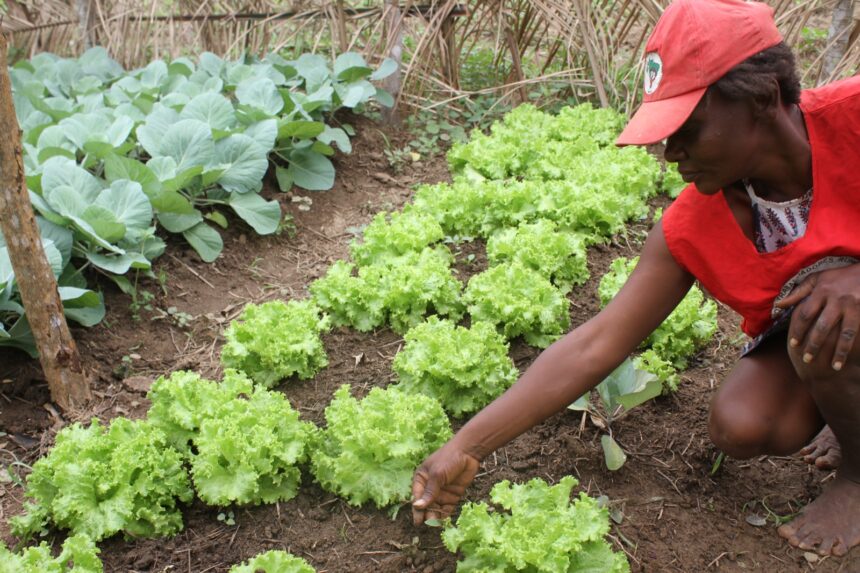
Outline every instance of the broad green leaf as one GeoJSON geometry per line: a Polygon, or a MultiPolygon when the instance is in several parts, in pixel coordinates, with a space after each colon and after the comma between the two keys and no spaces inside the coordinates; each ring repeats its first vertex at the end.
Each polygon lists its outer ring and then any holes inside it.
{"type": "Polygon", "coordinates": [[[161,183],[172,179],[177,176],[177,163],[172,157],[157,157],[150,160],[146,165],[161,183]]]}
{"type": "Polygon", "coordinates": [[[154,60],[144,69],[140,75],[140,80],[141,84],[145,89],[157,91],[167,79],[169,75],[167,64],[162,60],[154,60]]]}
{"type": "Polygon", "coordinates": [[[589,397],[590,393],[586,393],[586,394],[580,397],[568,406],[568,409],[576,411],[587,411],[589,408],[589,397]]]}
{"type": "Polygon", "coordinates": [[[180,172],[172,178],[164,180],[162,180],[162,187],[164,191],[176,191],[188,188],[191,184],[194,178],[202,174],[204,169],[204,165],[198,165],[180,172]]]}
{"type": "Polygon", "coordinates": [[[105,308],[102,296],[90,290],[71,287],[59,287],[60,297],[63,302],[64,312],[66,317],[84,326],[90,327],[99,323],[104,318],[105,312],[105,308]]]}
{"type": "Polygon", "coordinates": [[[136,268],[148,268],[152,266],[147,259],[142,255],[138,253],[131,253],[123,255],[113,255],[109,256],[97,253],[87,252],[86,257],[91,263],[97,267],[112,273],[120,275],[127,273],[132,266],[136,268]]]}
{"type": "Polygon", "coordinates": [[[321,56],[316,54],[303,54],[292,64],[297,72],[305,81],[305,87],[307,94],[317,90],[323,82],[331,77],[331,73],[328,67],[327,60],[321,56]]]}
{"type": "Polygon", "coordinates": [[[259,110],[270,116],[275,116],[284,108],[284,102],[274,82],[270,79],[263,77],[246,81],[240,84],[236,90],[236,97],[240,103],[259,110]]]}
{"type": "Polygon", "coordinates": [[[195,119],[208,124],[212,130],[229,130],[236,124],[236,118],[233,106],[228,99],[217,93],[204,93],[196,97],[187,104],[180,114],[181,119],[195,119]]]}
{"type": "Polygon", "coordinates": [[[211,167],[207,169],[202,173],[201,178],[201,184],[203,188],[209,187],[215,184],[224,172],[226,168],[218,167],[211,167]]]}
{"type": "Polygon", "coordinates": [[[217,181],[225,190],[237,193],[245,193],[257,191],[262,188],[262,180],[268,168],[268,152],[249,136],[239,134],[235,134],[217,143],[215,151],[217,163],[223,172],[217,181]]]}
{"type": "Polygon", "coordinates": [[[334,75],[338,80],[346,82],[351,82],[368,77],[374,72],[367,64],[365,60],[360,54],[353,52],[345,52],[337,57],[334,64],[334,75]]]}
{"type": "Polygon", "coordinates": [[[38,151],[38,162],[43,163],[54,157],[59,157],[66,158],[70,160],[76,160],[76,154],[65,149],[56,147],[47,147],[38,151]]]}
{"type": "Polygon", "coordinates": [[[38,353],[33,336],[28,322],[25,316],[20,316],[16,322],[6,331],[9,336],[0,339],[0,346],[5,346],[19,349],[27,353],[33,358],[38,358],[38,353]]]}
{"type": "Polygon", "coordinates": [[[126,225],[117,219],[116,215],[111,210],[99,205],[94,204],[87,207],[80,216],[95,232],[100,237],[106,241],[114,244],[120,241],[125,235],[127,231],[126,225]]]}
{"type": "Polygon", "coordinates": [[[244,194],[230,194],[229,203],[236,213],[258,233],[262,235],[274,233],[277,229],[281,219],[281,210],[278,201],[267,201],[254,192],[244,194]]]}
{"type": "Polygon", "coordinates": [[[293,185],[293,180],[292,173],[287,169],[277,165],[276,170],[276,177],[278,182],[279,188],[282,192],[287,192],[291,190],[293,185]]]}
{"type": "Polygon", "coordinates": [[[223,242],[219,233],[211,227],[202,222],[183,232],[183,235],[189,243],[197,252],[205,262],[213,262],[220,254],[223,248],[223,242]]]}
{"type": "MultiPolygon", "coordinates": [[[[115,154],[117,148],[109,143],[90,141],[85,143],[83,149],[89,159],[94,158],[98,160],[103,160],[110,156],[115,154]]],[[[84,167],[91,167],[96,163],[94,162],[86,161],[84,167]]]]}
{"type": "Polygon", "coordinates": [[[201,54],[199,58],[199,68],[212,76],[220,76],[222,70],[223,70],[225,63],[219,56],[207,51],[201,54]]]}
{"type": "Polygon", "coordinates": [[[350,84],[345,89],[338,85],[337,91],[344,107],[353,108],[375,96],[378,89],[369,82],[365,80],[350,84]]]}
{"type": "Polygon", "coordinates": [[[326,127],[324,123],[320,122],[299,120],[287,121],[281,124],[278,131],[278,139],[284,139],[289,138],[308,139],[316,137],[320,135],[325,131],[326,127]]]}
{"type": "Polygon", "coordinates": [[[334,148],[329,145],[318,140],[313,143],[310,149],[314,152],[319,153],[323,155],[328,157],[333,156],[335,152],[334,148]]]}
{"type": "Polygon", "coordinates": [[[609,416],[613,416],[620,405],[628,410],[646,401],[659,395],[662,391],[662,385],[655,375],[645,371],[636,369],[630,359],[627,359],[596,387],[609,416]]]}
{"type": "Polygon", "coordinates": [[[302,109],[306,112],[310,113],[323,107],[328,108],[332,107],[332,102],[335,91],[334,87],[329,82],[325,82],[315,91],[311,93],[300,102],[302,109]]]}
{"type": "Polygon", "coordinates": [[[189,119],[180,121],[168,129],[160,142],[158,156],[164,156],[172,158],[176,163],[176,171],[180,173],[187,169],[199,166],[206,166],[212,163],[215,157],[215,148],[210,127],[201,121],[189,119]]]}
{"type": "Polygon", "coordinates": [[[168,212],[158,213],[158,222],[168,231],[172,233],[180,233],[192,228],[203,221],[202,213],[195,208],[191,214],[184,214],[170,213],[168,212]]]}
{"type": "Polygon", "coordinates": [[[385,107],[392,108],[396,104],[394,97],[387,91],[381,88],[377,88],[376,91],[375,97],[379,104],[385,107]]]}
{"type": "Polygon", "coordinates": [[[225,216],[221,212],[217,211],[213,211],[206,214],[205,219],[212,221],[223,229],[228,229],[228,222],[225,216]]]}
{"type": "Polygon", "coordinates": [[[36,147],[41,150],[48,148],[60,148],[69,151],[74,152],[76,148],[75,144],[66,137],[65,130],[58,125],[51,125],[42,130],[37,140],[36,147]]]}
{"type": "Polygon", "coordinates": [[[142,231],[150,226],[153,216],[152,207],[140,184],[135,181],[123,180],[117,180],[112,183],[110,188],[103,191],[94,204],[100,206],[113,213],[118,221],[123,223],[127,229],[142,231]]]}
{"type": "Polygon", "coordinates": [[[606,434],[601,436],[601,443],[604,453],[605,461],[607,468],[611,471],[615,471],[621,468],[626,461],[627,457],[624,451],[610,435],[606,434]]]}
{"type": "MultiPolygon", "coordinates": [[[[37,216],[36,221],[40,228],[40,231],[43,241],[50,240],[61,255],[61,265],[60,269],[65,268],[70,262],[73,244],[73,233],[67,227],[63,226],[57,225],[42,217],[37,216]]],[[[0,239],[0,244],[4,243],[1,237],[0,239]]]]}
{"type": "Polygon", "coordinates": [[[176,191],[167,190],[163,190],[151,199],[152,207],[160,213],[191,214],[194,210],[193,205],[182,195],[176,191]]]}
{"type": "Polygon", "coordinates": [[[373,81],[376,81],[384,79],[397,71],[398,67],[398,63],[394,60],[390,58],[385,58],[379,68],[372,73],[369,79],[373,81]]]}
{"type": "Polygon", "coordinates": [[[244,131],[244,135],[253,138],[266,152],[270,151],[274,148],[278,135],[278,121],[275,119],[262,120],[251,125],[244,131]]]}
{"type": "Polygon", "coordinates": [[[327,144],[336,143],[340,150],[346,153],[351,153],[352,149],[351,143],[349,137],[343,129],[326,126],[324,131],[318,136],[318,140],[327,144]]]}
{"type": "Polygon", "coordinates": [[[195,71],[196,67],[193,61],[186,57],[178,57],[171,62],[168,66],[168,71],[171,76],[180,75],[187,77],[195,71]]]}
{"type": "Polygon", "coordinates": [[[304,189],[314,191],[330,190],[334,184],[335,170],[330,160],[321,154],[306,150],[296,150],[290,154],[290,163],[288,167],[288,171],[294,183],[304,189]]]}
{"type": "Polygon", "coordinates": [[[136,131],[136,135],[139,142],[146,152],[152,157],[163,156],[168,154],[162,151],[163,139],[168,130],[180,121],[179,113],[171,108],[157,104],[147,116],[146,123],[138,127],[136,131]]]}
{"type": "Polygon", "coordinates": [[[74,192],[86,204],[94,202],[103,187],[99,180],[86,170],[79,166],[74,161],[64,158],[56,157],[51,159],[44,164],[41,184],[43,197],[51,204],[50,194],[53,189],[63,186],[70,187],[74,192]]]}
{"type": "Polygon", "coordinates": [[[63,185],[59,186],[51,187],[46,190],[45,199],[53,210],[64,217],[80,216],[86,209],[90,205],[94,202],[98,195],[91,198],[84,197],[80,194],[72,187],[68,185],[63,185]]]}
{"type": "Polygon", "coordinates": [[[113,154],[106,158],[105,163],[105,175],[108,182],[112,183],[118,180],[130,180],[139,183],[144,193],[151,199],[157,196],[161,190],[161,184],[158,178],[152,170],[145,164],[132,158],[113,154]]]}

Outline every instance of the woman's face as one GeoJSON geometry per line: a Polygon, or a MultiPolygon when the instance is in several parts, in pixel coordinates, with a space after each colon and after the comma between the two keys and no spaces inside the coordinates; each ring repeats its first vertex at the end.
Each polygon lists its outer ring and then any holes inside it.
{"type": "Polygon", "coordinates": [[[752,107],[748,102],[727,100],[717,89],[709,89],[685,123],[667,139],[664,155],[666,161],[676,163],[684,182],[694,183],[701,193],[711,195],[734,182],[751,175],[758,151],[760,123],[756,121],[752,107]]]}

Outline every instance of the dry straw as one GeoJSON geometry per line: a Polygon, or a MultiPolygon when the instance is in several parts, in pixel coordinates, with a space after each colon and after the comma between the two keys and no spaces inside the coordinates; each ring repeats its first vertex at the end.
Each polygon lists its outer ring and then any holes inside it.
{"type": "MultiPolygon", "coordinates": [[[[402,57],[400,102],[412,106],[437,108],[479,93],[491,94],[514,103],[528,99],[532,88],[550,83],[571,96],[631,110],[636,103],[641,54],[648,31],[659,17],[668,0],[298,0],[294,1],[260,0],[6,0],[9,10],[1,26],[10,34],[18,54],[27,57],[44,50],[74,56],[90,45],[102,45],[125,67],[140,67],[155,58],[194,54],[207,50],[229,58],[281,49],[291,54],[313,51],[335,55],[348,49],[362,52],[373,63],[392,55],[402,57]],[[481,50],[492,52],[493,67],[506,72],[495,85],[468,90],[463,84],[461,64],[481,50]]],[[[789,44],[796,45],[809,25],[826,26],[837,0],[769,0],[777,14],[777,22],[789,44]]],[[[822,57],[817,57],[805,70],[805,82],[809,85],[856,72],[860,63],[860,43],[849,29],[851,41],[832,74],[822,77],[822,57]]]]}

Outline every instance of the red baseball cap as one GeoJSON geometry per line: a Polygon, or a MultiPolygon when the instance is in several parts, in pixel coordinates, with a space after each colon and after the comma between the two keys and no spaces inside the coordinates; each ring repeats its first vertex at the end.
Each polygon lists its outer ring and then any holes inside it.
{"type": "Polygon", "coordinates": [[[783,41],[773,19],[773,9],[764,3],[739,0],[676,0],[665,9],[646,45],[644,88],[643,102],[616,141],[616,145],[641,145],[659,142],[678,130],[692,112],[709,86],[718,80],[733,67],[749,57],[783,41]]]}

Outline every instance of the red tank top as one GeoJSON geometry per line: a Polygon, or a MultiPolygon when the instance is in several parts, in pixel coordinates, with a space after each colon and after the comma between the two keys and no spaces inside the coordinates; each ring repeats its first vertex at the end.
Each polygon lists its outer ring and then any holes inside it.
{"type": "Polygon", "coordinates": [[[742,231],[729,207],[722,191],[710,196],[699,193],[691,183],[663,215],[663,231],[669,249],[677,263],[693,275],[710,294],[743,316],[742,330],[752,337],[760,334],[772,324],[771,311],[774,300],[783,285],[802,269],[827,256],[850,256],[860,258],[860,75],[824,87],[803,91],[800,106],[804,116],[811,147],[814,192],[806,233],[788,245],[770,253],[760,253],[742,231]]]}

